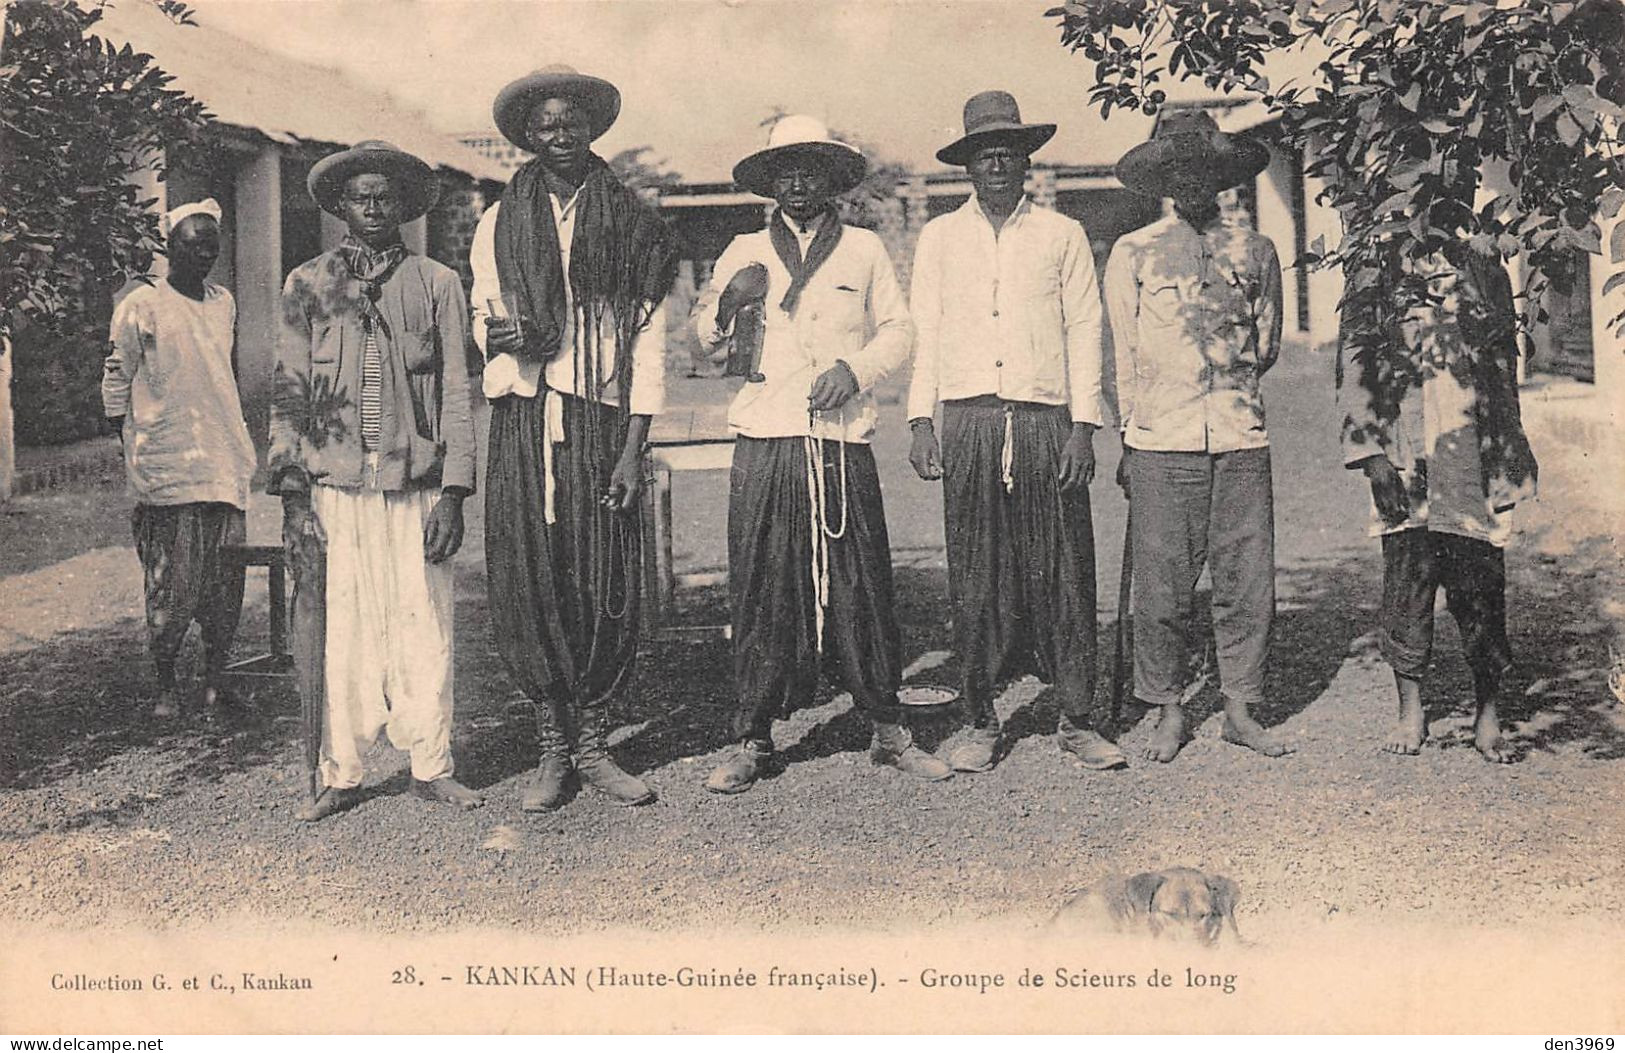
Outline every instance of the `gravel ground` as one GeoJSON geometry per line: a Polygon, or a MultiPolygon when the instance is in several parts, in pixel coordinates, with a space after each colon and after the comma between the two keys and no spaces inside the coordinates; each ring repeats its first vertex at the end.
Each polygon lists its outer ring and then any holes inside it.
{"type": "MultiPolygon", "coordinates": [[[[1404,922],[1499,926],[1618,917],[1625,908],[1625,719],[1606,682],[1621,579],[1619,556],[1584,474],[1542,448],[1546,496],[1524,516],[1525,538],[1510,556],[1513,645],[1523,660],[1507,715],[1519,763],[1491,767],[1470,748],[1471,689],[1453,628],[1444,629],[1429,694],[1432,742],[1417,759],[1378,753],[1394,690],[1369,636],[1380,572],[1357,481],[1335,466],[1327,359],[1302,352],[1271,376],[1281,602],[1265,720],[1298,750],[1274,762],[1222,743],[1207,695],[1196,737],[1175,762],[1100,775],[1080,770],[1053,746],[1054,706],[1034,680],[1017,681],[999,701],[1015,745],[995,772],[922,786],[867,761],[867,732],[846,696],[831,693],[778,728],[788,768],[737,799],[708,796],[699,784],[725,744],[730,658],[726,642],[651,642],[619,714],[618,755],[660,791],[659,804],[623,811],[586,795],[547,817],[518,812],[519,780],[535,758],[528,718],[490,646],[477,514],[458,566],[458,714],[455,745],[462,777],[489,796],[482,811],[455,814],[409,797],[404,756],[382,745],[369,757],[371,796],[357,809],[312,828],[292,820],[301,795],[296,697],[285,681],[249,688],[231,713],[155,726],[143,716],[147,677],[134,598],[92,607],[107,580],[17,577],[50,572],[68,552],[37,541],[0,581],[15,594],[50,595],[62,631],[30,633],[0,651],[0,925],[74,929],[124,922],[161,929],[252,919],[260,924],[327,923],[357,931],[411,933],[480,927],[565,934],[611,927],[661,930],[777,926],[896,931],[1005,917],[1042,919],[1064,891],[1105,873],[1185,864],[1230,875],[1242,885],[1242,931],[1267,940],[1316,923],[1404,922]]],[[[899,615],[915,681],[951,680],[938,495],[907,471],[898,427],[879,447],[898,560],[899,615]]],[[[677,558],[684,567],[721,566],[722,477],[679,480],[677,558]]],[[[1109,667],[1123,507],[1106,480],[1095,485],[1104,671],[1109,667]]],[[[69,519],[84,558],[135,565],[121,534],[128,503],[107,492],[49,507],[102,508],[118,529],[69,519]]],[[[715,587],[687,597],[686,619],[725,621],[725,596],[715,587]]],[[[27,497],[0,522],[0,545],[40,515],[27,497]]],[[[952,714],[919,721],[919,738],[938,748],[955,730],[952,714]]],[[[244,648],[265,635],[263,601],[245,617],[244,648]]],[[[1124,715],[1130,755],[1147,734],[1139,710],[1124,715]]],[[[1115,466],[1116,452],[1102,448],[1102,475],[1115,466]]]]}

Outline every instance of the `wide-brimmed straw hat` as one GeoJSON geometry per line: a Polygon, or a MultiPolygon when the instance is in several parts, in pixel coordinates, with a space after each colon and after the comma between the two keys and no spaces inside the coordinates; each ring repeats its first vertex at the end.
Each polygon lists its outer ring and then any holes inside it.
{"type": "Polygon", "coordinates": [[[1006,144],[1014,146],[1029,155],[1046,143],[1056,133],[1056,124],[1023,124],[1018,104],[1009,92],[994,90],[979,93],[966,101],[963,110],[964,135],[936,152],[936,158],[945,164],[960,166],[967,164],[977,150],[989,145],[1006,144]]]}
{"type": "Polygon", "coordinates": [[[337,216],[342,216],[341,198],[347,181],[357,174],[380,174],[390,177],[402,202],[401,222],[405,223],[421,217],[433,207],[438,197],[439,183],[433,168],[421,159],[384,141],[370,140],[322,158],[313,166],[307,178],[307,189],[321,209],[337,216]]]}
{"type": "Polygon", "coordinates": [[[809,161],[821,165],[830,173],[836,193],[844,193],[862,181],[867,172],[867,163],[860,150],[834,139],[826,125],[815,117],[803,115],[788,115],[778,120],[770,129],[766,147],[742,159],[733,169],[733,179],[738,186],[760,196],[773,197],[773,183],[779,170],[791,161],[809,161]]]}
{"type": "Polygon", "coordinates": [[[607,80],[581,73],[565,64],[551,64],[509,83],[496,96],[492,112],[497,127],[509,141],[527,152],[533,149],[525,134],[531,112],[537,103],[548,98],[556,97],[574,100],[588,112],[591,139],[597,139],[614,124],[620,111],[621,97],[619,90],[607,80]]]}
{"type": "Polygon", "coordinates": [[[1268,148],[1253,138],[1221,131],[1214,117],[1205,110],[1165,113],[1159,120],[1149,140],[1129,150],[1116,165],[1116,174],[1125,187],[1149,197],[1170,196],[1174,186],[1197,179],[1205,179],[1218,191],[1248,182],[1267,167],[1270,157],[1268,148]]]}

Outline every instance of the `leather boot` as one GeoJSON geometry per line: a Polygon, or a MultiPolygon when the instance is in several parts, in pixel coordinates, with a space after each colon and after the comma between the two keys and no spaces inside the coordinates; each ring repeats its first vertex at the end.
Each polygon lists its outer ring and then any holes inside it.
{"type": "Polygon", "coordinates": [[[1128,763],[1127,757],[1120,747],[1092,729],[1074,724],[1064,713],[1058,723],[1057,740],[1060,749],[1077,757],[1084,767],[1093,770],[1111,770],[1126,767],[1128,763]]]}
{"type": "Polygon", "coordinates": [[[575,755],[575,770],[581,782],[608,796],[614,803],[624,806],[642,805],[654,801],[656,795],[643,781],[621,769],[608,752],[604,715],[601,707],[582,714],[575,755]]]}
{"type": "Polygon", "coordinates": [[[567,740],[558,722],[555,707],[551,705],[537,705],[538,740],[540,748],[540,762],[527,779],[522,794],[521,811],[534,813],[558,808],[568,799],[570,779],[573,771],[567,740]]]}
{"type": "Polygon", "coordinates": [[[721,764],[712,772],[704,785],[708,791],[721,794],[735,794],[745,792],[758,780],[765,765],[772,755],[771,742],[747,739],[721,764]]]}
{"type": "Polygon", "coordinates": [[[906,774],[929,781],[940,781],[953,777],[953,769],[939,758],[921,750],[913,744],[911,732],[901,725],[876,722],[871,750],[871,760],[876,764],[894,767],[906,774]]]}
{"type": "Polygon", "coordinates": [[[996,723],[985,727],[972,729],[962,742],[949,752],[948,762],[955,771],[975,773],[987,772],[993,768],[998,754],[1000,738],[1000,726],[996,723]]]}

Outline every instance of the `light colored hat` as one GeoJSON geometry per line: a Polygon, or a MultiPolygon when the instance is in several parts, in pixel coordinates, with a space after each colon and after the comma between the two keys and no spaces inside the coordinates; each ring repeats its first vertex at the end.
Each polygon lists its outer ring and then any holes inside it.
{"type": "Polygon", "coordinates": [[[307,189],[322,210],[342,217],[340,200],[345,185],[350,178],[362,174],[380,174],[392,178],[403,201],[402,224],[418,219],[433,207],[438,197],[439,183],[434,171],[425,161],[384,141],[370,140],[322,158],[312,168],[307,178],[307,189]]]}
{"type": "Polygon", "coordinates": [[[513,144],[528,152],[533,149],[525,134],[530,115],[536,103],[551,97],[569,98],[581,104],[588,112],[592,138],[597,139],[614,123],[620,111],[621,97],[617,88],[606,80],[580,73],[567,64],[551,64],[509,83],[498,94],[493,104],[493,118],[499,130],[513,144]]]}
{"type": "Polygon", "coordinates": [[[1056,132],[1055,124],[1027,124],[1022,122],[1019,107],[1014,97],[1008,92],[994,90],[980,93],[967,100],[963,109],[964,136],[937,151],[936,158],[945,164],[960,166],[967,164],[977,149],[996,143],[1009,143],[1029,155],[1047,142],[1056,132]]]}
{"type": "Polygon", "coordinates": [[[222,217],[222,209],[213,197],[205,200],[180,205],[170,210],[164,217],[163,231],[166,236],[172,232],[186,219],[195,215],[207,215],[219,223],[222,217]]]}
{"type": "Polygon", "coordinates": [[[765,197],[773,197],[773,182],[780,168],[789,161],[811,160],[825,167],[831,175],[837,193],[844,193],[862,181],[867,171],[867,163],[861,152],[849,145],[834,139],[826,125],[815,117],[803,115],[787,115],[778,120],[770,130],[765,148],[742,159],[733,169],[734,183],[750,192],[765,197]]]}
{"type": "Polygon", "coordinates": [[[1197,178],[1208,179],[1216,191],[1245,183],[1267,167],[1270,156],[1267,146],[1249,137],[1222,132],[1212,114],[1204,110],[1166,112],[1160,116],[1150,140],[1127,151],[1114,168],[1123,186],[1154,199],[1169,195],[1173,186],[1197,178]]]}

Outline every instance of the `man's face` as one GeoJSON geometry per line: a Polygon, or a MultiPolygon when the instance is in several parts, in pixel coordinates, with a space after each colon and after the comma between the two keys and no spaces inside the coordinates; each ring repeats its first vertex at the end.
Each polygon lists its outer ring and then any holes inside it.
{"type": "Polygon", "coordinates": [[[547,168],[562,176],[569,177],[579,176],[585,169],[591,146],[591,123],[586,109],[573,100],[564,98],[548,98],[537,104],[532,110],[525,129],[525,137],[531,148],[547,168]]]}
{"type": "Polygon", "coordinates": [[[775,177],[773,185],[774,197],[785,214],[801,223],[805,223],[824,211],[834,196],[833,181],[825,168],[819,165],[802,162],[791,162],[782,167],[775,177]]]}
{"type": "Polygon", "coordinates": [[[979,201],[1007,206],[1020,199],[1030,161],[1028,155],[1009,145],[989,145],[977,150],[972,156],[966,168],[979,201]]]}
{"type": "Polygon", "coordinates": [[[392,180],[383,174],[363,173],[352,177],[346,182],[342,202],[343,217],[352,235],[369,244],[390,238],[399,228],[403,205],[392,180]]]}
{"type": "Polygon", "coordinates": [[[1193,169],[1183,169],[1173,174],[1168,187],[1168,196],[1185,212],[1201,213],[1209,211],[1216,206],[1219,189],[1215,180],[1205,172],[1193,169]]]}
{"type": "Polygon", "coordinates": [[[220,253],[219,225],[212,216],[196,214],[187,217],[171,231],[167,248],[170,267],[174,274],[191,278],[203,278],[211,270],[220,253]]]}

